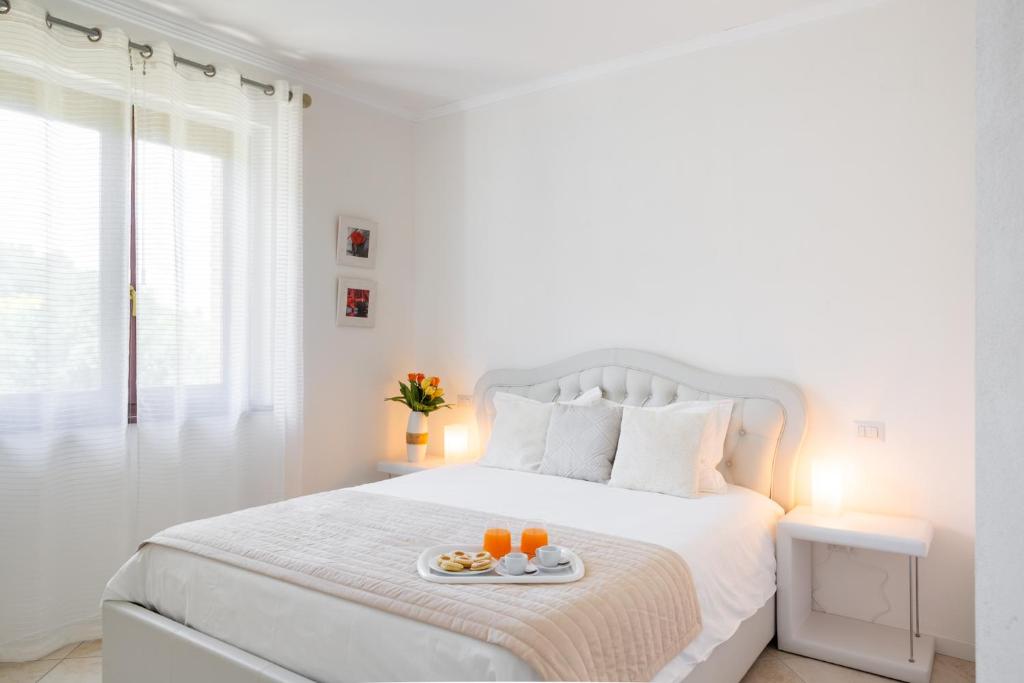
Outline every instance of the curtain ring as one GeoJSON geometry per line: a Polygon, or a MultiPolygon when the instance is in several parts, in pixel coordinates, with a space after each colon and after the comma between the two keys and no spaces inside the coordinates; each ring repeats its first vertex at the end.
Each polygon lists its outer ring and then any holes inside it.
{"type": "Polygon", "coordinates": [[[263,91],[265,95],[269,96],[273,96],[276,92],[276,88],[272,84],[268,84],[263,87],[263,91]]]}
{"type": "Polygon", "coordinates": [[[207,64],[203,70],[204,75],[211,78],[215,76],[217,72],[216,67],[211,64],[207,64]]]}
{"type": "Polygon", "coordinates": [[[129,42],[129,48],[137,50],[143,59],[148,59],[152,57],[154,53],[152,46],[148,44],[140,44],[132,42],[129,42]]]}
{"type": "Polygon", "coordinates": [[[48,29],[52,29],[55,24],[77,31],[86,35],[90,42],[99,42],[102,38],[102,32],[99,28],[93,27],[89,27],[55,17],[47,11],[45,15],[45,23],[48,29]]]}
{"type": "Polygon", "coordinates": [[[11,8],[10,1],[8,0],[0,0],[0,14],[6,14],[10,12],[11,8]]]}

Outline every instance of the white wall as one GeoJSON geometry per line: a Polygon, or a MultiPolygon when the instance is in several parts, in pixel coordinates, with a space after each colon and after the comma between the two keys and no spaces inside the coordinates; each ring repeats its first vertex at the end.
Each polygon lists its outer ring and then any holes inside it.
{"type": "Polygon", "coordinates": [[[1024,6],[1017,0],[981,0],[978,4],[978,128],[977,371],[977,590],[978,682],[997,683],[1022,679],[1019,655],[1024,638],[1024,594],[1019,581],[1024,564],[1024,540],[1020,528],[1024,467],[1021,449],[1024,438],[1024,359],[1021,353],[1024,325],[1024,189],[1024,68],[1020,59],[1024,45],[1024,6]]]}
{"type": "Polygon", "coordinates": [[[314,92],[314,103],[304,117],[304,225],[305,440],[301,491],[306,493],[377,480],[376,460],[404,450],[404,414],[398,404],[385,404],[383,398],[396,392],[393,384],[412,367],[413,265],[413,124],[339,97],[314,92]],[[336,266],[336,221],[339,214],[363,217],[378,221],[381,241],[374,270],[336,266]],[[335,327],[336,278],[341,274],[376,279],[379,299],[375,329],[335,327]]]}
{"type": "MultiPolygon", "coordinates": [[[[801,385],[810,403],[807,457],[842,451],[857,464],[850,507],[927,517],[937,525],[932,555],[922,566],[922,623],[946,652],[971,657],[973,638],[973,85],[973,3],[965,0],[891,0],[851,14],[529,95],[419,124],[416,136],[416,356],[420,367],[450,378],[451,390],[466,393],[482,370],[502,366],[531,366],[596,347],[623,346],[652,350],[717,371],[784,377],[801,385]],[[854,419],[884,419],[889,429],[887,443],[871,446],[851,440],[854,419]]],[[[858,553],[830,560],[818,598],[825,609],[904,625],[906,616],[905,560],[858,553]],[[856,594],[828,589],[846,576],[852,562],[878,567],[856,594]],[[883,589],[871,576],[891,576],[883,589]]],[[[442,415],[437,422],[468,417],[442,415]]]]}

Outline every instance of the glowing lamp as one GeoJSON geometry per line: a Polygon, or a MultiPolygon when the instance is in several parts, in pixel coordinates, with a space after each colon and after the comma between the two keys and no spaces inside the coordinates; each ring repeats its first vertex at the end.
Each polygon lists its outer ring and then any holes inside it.
{"type": "Polygon", "coordinates": [[[812,506],[815,514],[838,516],[843,512],[844,476],[843,468],[839,462],[833,459],[815,460],[812,464],[812,506]]]}
{"type": "Polygon", "coordinates": [[[458,424],[452,424],[444,426],[444,458],[446,462],[454,462],[466,459],[469,447],[469,430],[466,425],[458,424]]]}

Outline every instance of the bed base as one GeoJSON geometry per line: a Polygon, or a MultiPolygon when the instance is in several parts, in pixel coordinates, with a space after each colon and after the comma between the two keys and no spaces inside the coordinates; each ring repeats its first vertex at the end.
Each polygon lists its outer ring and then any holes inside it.
{"type": "Polygon", "coordinates": [[[775,636],[776,626],[775,595],[753,615],[740,624],[733,636],[715,648],[710,657],[699,665],[684,679],[686,683],[739,683],[765,648],[775,636]]]}
{"type": "MultiPolygon", "coordinates": [[[[103,683],[247,683],[313,683],[311,680],[224,642],[194,630],[135,604],[122,601],[108,601],[103,604],[103,683]]],[[[775,634],[775,597],[742,624],[732,638],[718,646],[710,657],[685,677],[685,683],[738,683],[775,634]]]]}
{"type": "Polygon", "coordinates": [[[105,601],[103,605],[103,683],[271,683],[311,683],[308,679],[228,644],[132,603],[121,601],[105,601]]]}

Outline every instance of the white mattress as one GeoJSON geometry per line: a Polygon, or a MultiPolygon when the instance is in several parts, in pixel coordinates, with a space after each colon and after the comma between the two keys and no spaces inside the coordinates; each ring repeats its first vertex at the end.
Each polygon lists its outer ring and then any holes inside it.
{"type": "MultiPolygon", "coordinates": [[[[537,676],[523,661],[497,646],[173,549],[149,545],[133,556],[109,582],[103,599],[130,601],[317,681],[390,680],[532,680],[537,676]]],[[[680,681],[775,594],[774,531],[783,509],[766,497],[743,487],[730,486],[728,493],[693,499],[619,489],[572,479],[465,465],[437,469],[362,486],[361,490],[469,508],[514,517],[535,519],[661,544],[679,553],[690,565],[702,611],[702,633],[658,674],[657,681],[680,681]]]]}

